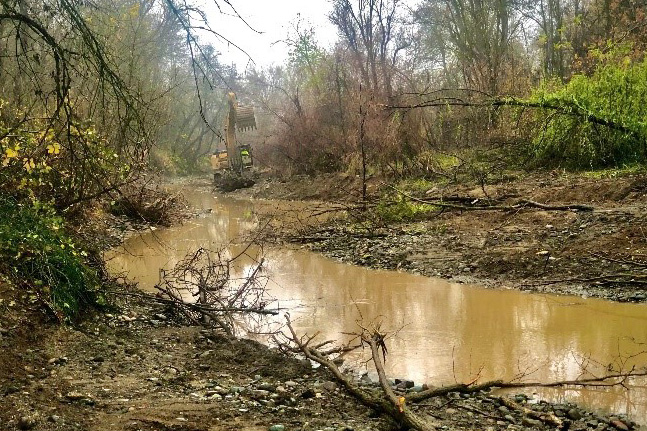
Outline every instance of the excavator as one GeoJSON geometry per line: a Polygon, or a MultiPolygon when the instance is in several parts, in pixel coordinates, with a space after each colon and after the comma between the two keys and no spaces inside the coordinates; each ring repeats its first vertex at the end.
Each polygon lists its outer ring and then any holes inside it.
{"type": "MultiPolygon", "coordinates": [[[[237,142],[236,131],[242,132],[255,129],[256,125],[253,106],[238,105],[235,93],[231,92],[228,95],[228,113],[224,123],[224,134],[225,150],[217,150],[211,157],[211,164],[214,176],[214,181],[217,183],[226,177],[229,183],[234,179],[238,178],[242,180],[245,171],[252,167],[253,163],[251,148],[249,145],[241,145],[237,142]]],[[[241,183],[248,183],[250,180],[246,180],[241,183]]]]}

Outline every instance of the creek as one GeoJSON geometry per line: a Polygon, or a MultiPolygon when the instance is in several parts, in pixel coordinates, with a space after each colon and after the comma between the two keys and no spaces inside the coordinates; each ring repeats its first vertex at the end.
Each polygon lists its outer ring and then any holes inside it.
{"type": "MultiPolygon", "coordinates": [[[[581,375],[583,366],[601,373],[606,367],[622,364],[624,368],[647,363],[647,333],[647,305],[618,303],[595,299],[482,288],[399,272],[374,270],[340,263],[306,250],[284,248],[270,248],[262,251],[269,292],[275,301],[270,307],[288,308],[299,333],[320,333],[321,341],[348,337],[342,334],[357,331],[357,322],[381,321],[381,329],[396,332],[388,341],[387,372],[389,376],[406,378],[435,386],[495,379],[542,381],[574,379],[581,375]]],[[[126,274],[145,290],[151,290],[158,281],[160,268],[170,269],[190,251],[203,247],[235,255],[246,246],[239,237],[256,226],[255,206],[258,202],[215,196],[208,191],[184,190],[184,195],[192,206],[205,210],[202,215],[177,226],[148,232],[131,237],[122,246],[107,253],[106,260],[111,271],[126,274]]],[[[638,423],[647,424],[647,380],[632,379],[629,390],[618,387],[575,389],[544,389],[527,391],[550,401],[572,401],[592,409],[627,414],[638,423]]],[[[347,361],[360,369],[367,367],[361,352],[347,361]]]]}

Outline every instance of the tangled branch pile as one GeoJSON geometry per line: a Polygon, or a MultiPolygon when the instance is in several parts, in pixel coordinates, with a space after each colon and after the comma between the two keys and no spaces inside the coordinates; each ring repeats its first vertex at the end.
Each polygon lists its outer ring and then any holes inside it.
{"type": "Polygon", "coordinates": [[[184,259],[177,263],[171,271],[160,270],[160,282],[155,286],[158,291],[155,299],[170,306],[191,324],[219,328],[232,338],[239,323],[237,316],[254,314],[259,315],[276,314],[275,311],[267,310],[266,279],[262,274],[263,260],[253,259],[254,263],[243,268],[243,273],[240,277],[235,276],[235,263],[243,256],[247,256],[246,251],[232,258],[226,259],[223,251],[212,251],[200,247],[197,251],[188,253],[184,259]]]}

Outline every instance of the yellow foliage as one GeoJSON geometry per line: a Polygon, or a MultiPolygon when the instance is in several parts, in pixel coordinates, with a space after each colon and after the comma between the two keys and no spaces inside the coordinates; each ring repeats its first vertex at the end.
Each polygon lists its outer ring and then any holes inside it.
{"type": "Polygon", "coordinates": [[[19,146],[15,146],[12,150],[12,148],[7,148],[6,151],[5,157],[9,159],[14,158],[16,158],[18,155],[19,146]]]}
{"type": "Polygon", "coordinates": [[[134,4],[129,10],[129,15],[133,18],[137,17],[139,14],[140,9],[140,5],[138,4],[134,4]]]}
{"type": "Polygon", "coordinates": [[[55,155],[60,153],[60,144],[56,143],[53,143],[47,146],[47,150],[49,154],[55,155]]]}
{"type": "Polygon", "coordinates": [[[406,398],[404,397],[399,397],[398,402],[398,408],[400,413],[402,413],[404,412],[404,408],[406,400],[406,398]]]}
{"type": "Polygon", "coordinates": [[[34,158],[23,158],[23,165],[27,172],[31,172],[32,170],[36,168],[36,165],[33,159],[34,158]]]}

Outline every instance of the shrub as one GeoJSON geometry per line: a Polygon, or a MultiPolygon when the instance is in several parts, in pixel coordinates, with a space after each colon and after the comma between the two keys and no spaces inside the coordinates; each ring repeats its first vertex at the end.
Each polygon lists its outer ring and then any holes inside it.
{"type": "Polygon", "coordinates": [[[551,91],[544,89],[537,92],[532,98],[540,103],[559,109],[547,109],[541,112],[537,135],[531,146],[531,153],[534,157],[535,163],[563,167],[581,169],[609,167],[644,161],[647,154],[647,59],[639,63],[633,63],[627,59],[612,59],[602,65],[591,76],[577,75],[567,84],[551,91]]]}
{"type": "Polygon", "coordinates": [[[58,217],[50,206],[40,204],[30,205],[18,202],[12,198],[1,197],[0,202],[0,254],[2,261],[0,268],[17,284],[29,289],[33,289],[33,294],[46,303],[61,320],[64,316],[72,319],[86,305],[96,302],[99,283],[97,272],[88,265],[87,254],[79,249],[72,239],[64,232],[62,219],[58,217]]]}
{"type": "Polygon", "coordinates": [[[423,219],[430,214],[438,210],[437,206],[426,204],[413,202],[401,195],[391,198],[383,198],[373,210],[378,219],[385,223],[396,222],[410,221],[423,219]]]}

